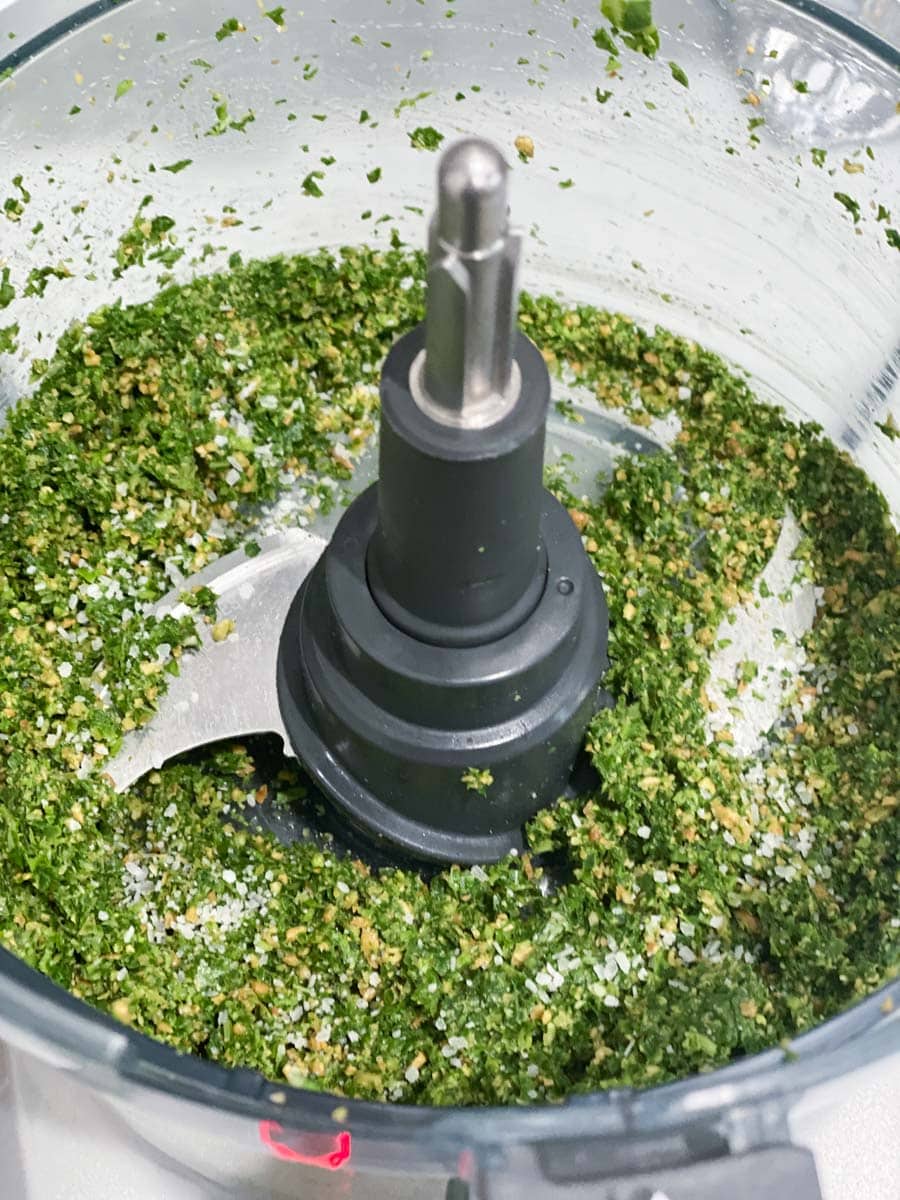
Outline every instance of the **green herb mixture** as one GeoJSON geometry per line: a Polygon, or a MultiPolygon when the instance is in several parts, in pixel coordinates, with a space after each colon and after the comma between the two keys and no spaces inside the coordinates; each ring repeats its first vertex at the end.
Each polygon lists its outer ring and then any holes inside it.
{"type": "MultiPolygon", "coordinates": [[[[155,772],[127,795],[116,796],[101,774],[124,732],[149,717],[193,632],[193,618],[153,620],[142,609],[217,554],[253,539],[253,512],[292,486],[300,522],[331,502],[374,423],[379,363],[394,339],[423,313],[423,258],[402,251],[355,250],[247,265],[164,292],[147,305],[105,308],[66,333],[35,394],[12,411],[0,440],[0,941],[84,1000],[181,1049],[302,1086],[367,1098],[430,1103],[511,1103],[558,1098],[574,1091],[659,1082],[779,1043],[868,993],[898,969],[898,546],[881,497],[830,442],[765,405],[714,355],[661,329],[649,334],[623,316],[523,296],[520,321],[552,366],[640,424],[672,412],[682,425],[672,451],[625,459],[592,497],[567,496],[560,474],[552,477],[604,579],[611,612],[611,709],[596,716],[587,739],[603,788],[540,813],[529,828],[533,853],[489,867],[445,870],[428,882],[405,870],[377,871],[309,844],[281,845],[252,822],[261,805],[306,802],[303,776],[287,768],[268,789],[256,786],[251,753],[239,747],[155,772]],[[710,741],[706,722],[708,663],[723,615],[747,598],[774,545],[787,506],[801,524],[803,568],[825,591],[806,646],[805,705],[790,706],[761,759],[735,758],[725,729],[710,741]],[[556,892],[541,893],[539,854],[566,852],[571,876],[556,892]]],[[[215,620],[208,593],[191,596],[198,620],[215,620]]],[[[749,669],[738,688],[760,686],[749,669]]]]}

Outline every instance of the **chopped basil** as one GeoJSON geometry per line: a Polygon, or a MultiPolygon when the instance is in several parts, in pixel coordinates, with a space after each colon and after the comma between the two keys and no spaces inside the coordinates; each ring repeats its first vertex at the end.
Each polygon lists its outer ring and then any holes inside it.
{"type": "MultiPolygon", "coordinates": [[[[568,494],[564,461],[548,470],[548,485],[565,503],[608,593],[612,665],[605,680],[616,704],[593,717],[585,743],[603,784],[541,811],[528,826],[529,852],[486,867],[442,869],[427,880],[405,869],[376,870],[311,843],[281,844],[249,819],[259,808],[290,803],[313,816],[317,800],[301,770],[286,765],[267,786],[257,783],[254,745],[225,747],[151,773],[126,795],[114,794],[101,772],[126,731],[148,720],[201,620],[227,638],[209,589],[184,594],[183,616],[147,617],[148,604],[226,550],[259,551],[256,513],[294,479],[301,525],[330,502],[377,421],[377,366],[398,333],[422,319],[425,257],[389,247],[249,263],[166,290],[145,304],[102,308],[71,328],[0,432],[0,837],[0,942],[83,999],[179,1049],[306,1088],[401,1102],[476,1104],[554,1100],[594,1088],[647,1086],[783,1043],[869,992],[897,970],[896,649],[900,624],[898,543],[882,496],[822,432],[756,400],[746,380],[697,343],[593,307],[523,294],[519,318],[554,372],[643,427],[666,415],[681,427],[671,449],[621,459],[606,484],[583,497],[568,494]],[[794,512],[805,539],[796,554],[822,591],[796,696],[758,762],[745,763],[707,729],[709,653],[725,614],[744,601],[772,551],[786,506],[794,512]],[[567,860],[570,874],[555,890],[542,888],[542,854],[567,860]]],[[[118,270],[170,243],[171,226],[147,215],[148,196],[117,248],[118,270]]],[[[757,663],[745,660],[733,689],[759,687],[757,663]]],[[[487,767],[465,773],[490,798],[487,767]]],[[[14,325],[0,332],[0,350],[16,336],[14,325]]]]}
{"type": "Polygon", "coordinates": [[[853,219],[853,224],[858,224],[861,218],[861,212],[859,202],[855,199],[847,194],[842,192],[835,192],[834,197],[850,214],[853,219]]]}
{"type": "Polygon", "coordinates": [[[418,127],[409,134],[411,144],[414,148],[432,151],[436,151],[440,146],[444,139],[444,135],[432,127],[426,126],[424,127],[418,127]]]}

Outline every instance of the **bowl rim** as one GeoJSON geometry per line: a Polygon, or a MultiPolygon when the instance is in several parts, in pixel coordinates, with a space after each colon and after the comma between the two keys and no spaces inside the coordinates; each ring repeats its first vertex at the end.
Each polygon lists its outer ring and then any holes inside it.
{"type": "MultiPolygon", "coordinates": [[[[900,45],[894,45],[870,26],[856,20],[835,8],[826,0],[767,0],[772,4],[776,4],[817,21],[850,39],[900,72],[900,45]]],[[[15,71],[62,38],[94,20],[114,10],[122,10],[139,0],[93,0],[88,4],[74,9],[71,13],[30,37],[5,55],[0,55],[0,75],[9,70],[15,71]]]]}

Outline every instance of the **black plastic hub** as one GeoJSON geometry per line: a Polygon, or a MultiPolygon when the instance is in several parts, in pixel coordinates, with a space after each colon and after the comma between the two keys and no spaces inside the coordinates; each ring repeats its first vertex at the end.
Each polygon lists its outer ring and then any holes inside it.
{"type": "Polygon", "coordinates": [[[514,409],[488,429],[472,430],[444,426],[419,410],[409,390],[409,368],[424,343],[421,326],[395,344],[383,365],[380,479],[351,505],[292,605],[281,639],[277,687],[285,725],[297,756],[356,827],[407,857],[446,862],[490,862],[521,848],[523,822],[564,793],[588,720],[606,700],[599,682],[607,666],[608,617],[602,588],[567,511],[541,486],[549,380],[543,358],[530,341],[519,335],[515,355],[523,385],[514,409]],[[473,789],[472,769],[489,771],[493,781],[481,793],[473,789]]]}
{"type": "Polygon", "coordinates": [[[417,408],[408,386],[410,366],[423,345],[424,326],[398,341],[387,357],[382,371],[378,519],[367,553],[368,582],[381,609],[392,622],[419,640],[446,646],[489,644],[520,626],[536,606],[545,588],[548,556],[542,539],[541,513],[545,495],[542,482],[546,420],[551,386],[543,358],[530,340],[519,334],[515,353],[522,380],[519,400],[509,414],[488,429],[464,430],[440,424],[417,408]]]}

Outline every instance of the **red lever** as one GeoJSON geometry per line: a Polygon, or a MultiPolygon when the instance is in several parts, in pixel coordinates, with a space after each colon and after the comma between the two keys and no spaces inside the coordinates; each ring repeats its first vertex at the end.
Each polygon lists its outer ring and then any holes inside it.
{"type": "Polygon", "coordinates": [[[284,1160],[331,1170],[339,1169],[351,1158],[351,1135],[349,1131],[342,1131],[333,1137],[316,1134],[298,1135],[303,1141],[329,1145],[331,1149],[318,1153],[311,1153],[298,1150],[275,1136],[286,1132],[278,1122],[263,1119],[259,1124],[259,1132],[262,1142],[278,1157],[284,1160]]]}

